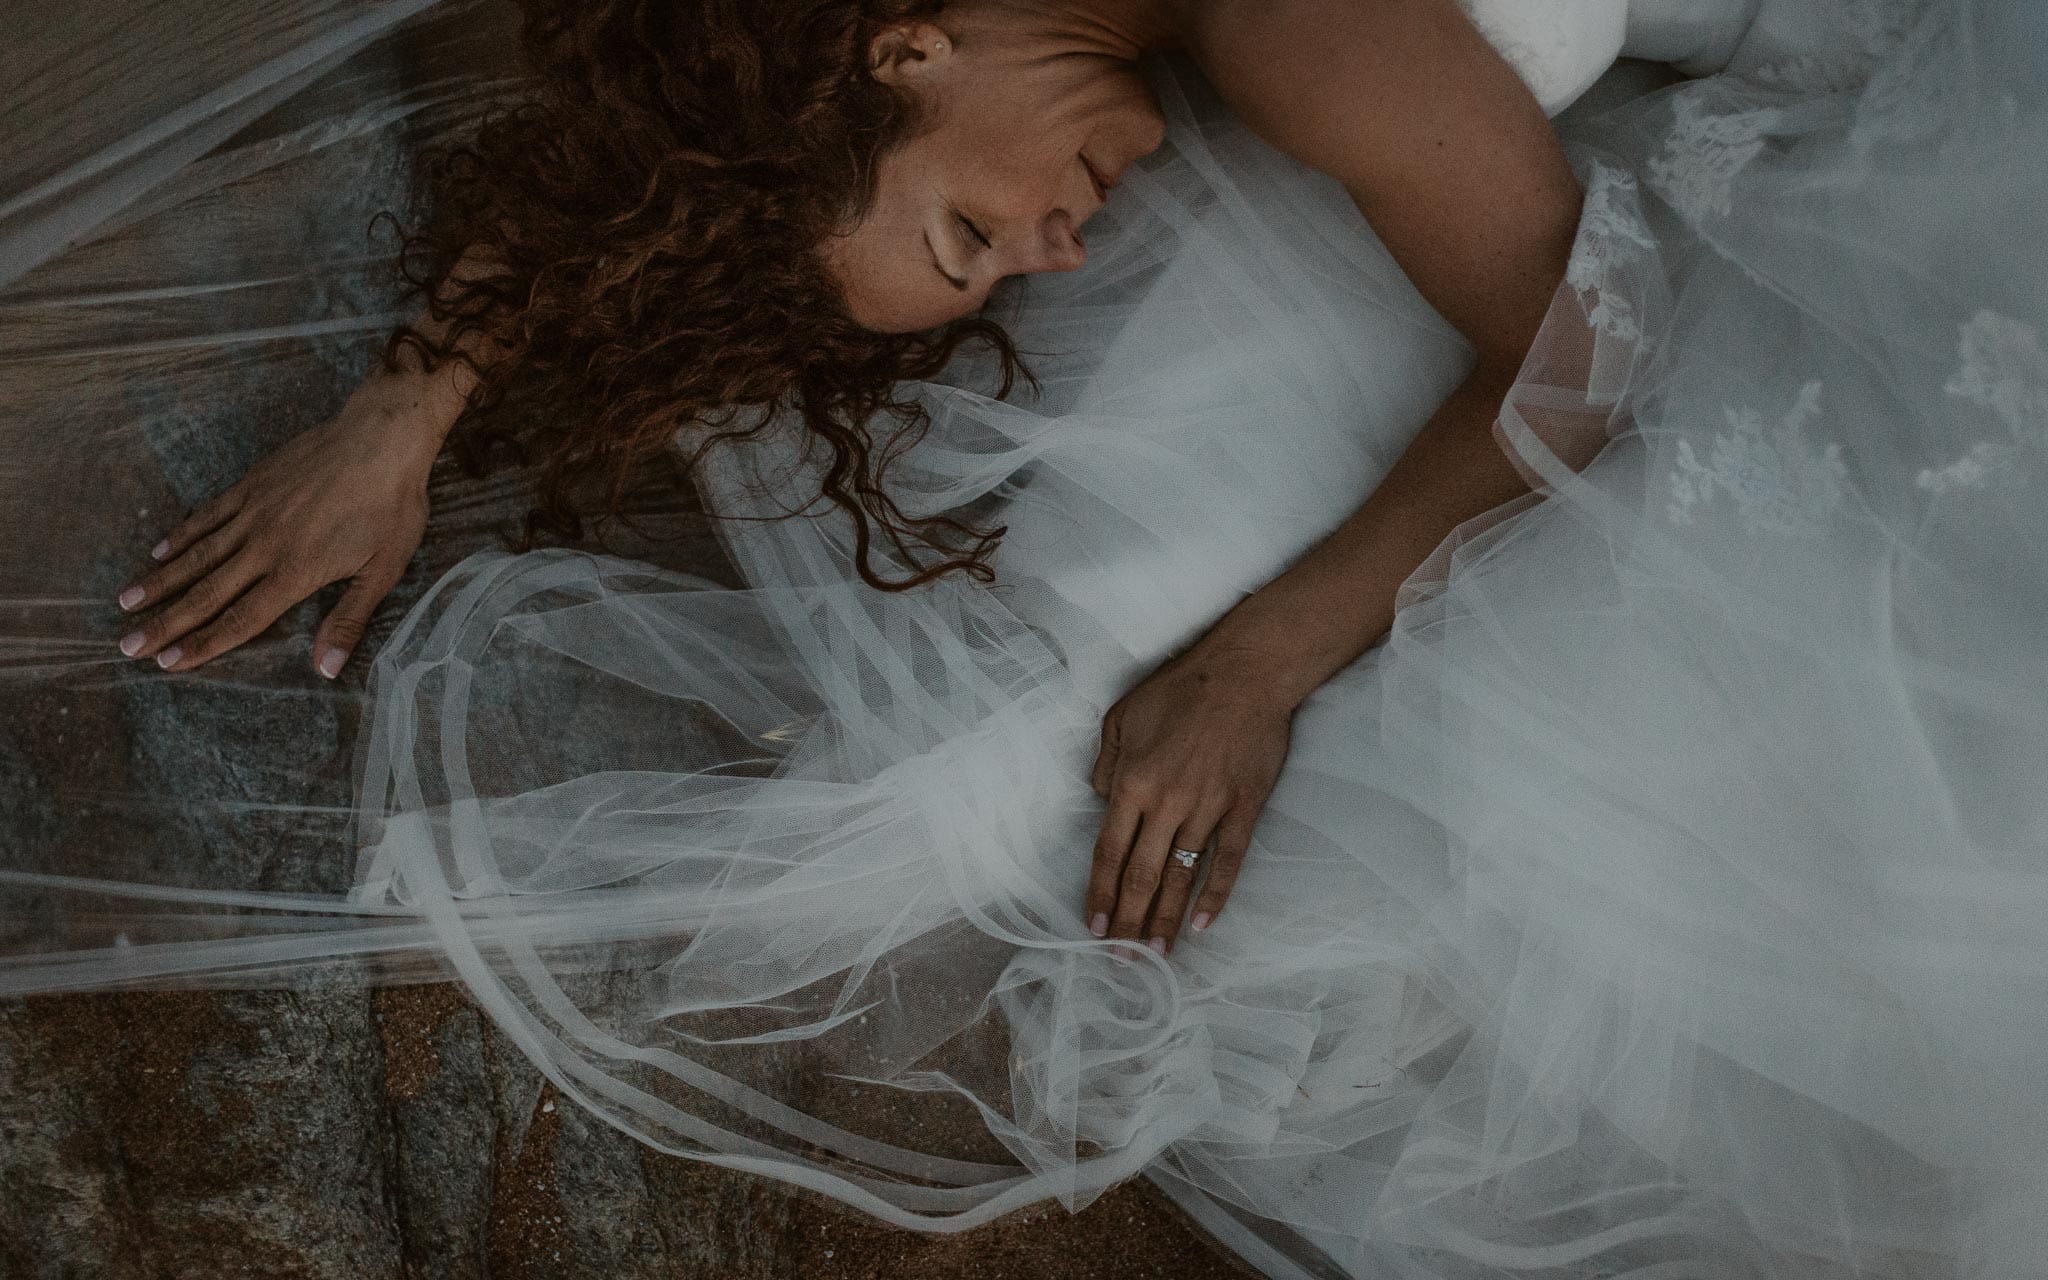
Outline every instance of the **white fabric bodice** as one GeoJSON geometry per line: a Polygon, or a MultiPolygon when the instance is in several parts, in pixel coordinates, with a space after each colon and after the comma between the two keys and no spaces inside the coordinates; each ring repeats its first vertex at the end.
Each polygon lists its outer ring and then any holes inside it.
{"type": "Polygon", "coordinates": [[[1476,27],[1524,79],[1548,115],[1555,115],[1573,102],[1603,74],[1622,50],[1629,18],[1629,0],[1459,0],[1476,27]]]}
{"type": "Polygon", "coordinates": [[[1763,5],[1760,0],[1458,0],[1477,28],[1517,71],[1551,117],[1575,102],[1621,55],[1671,63],[1688,75],[1702,76],[1728,66],[1752,31],[1782,12],[1792,16],[1790,37],[1776,42],[1796,46],[1813,37],[1799,22],[1809,5],[1763,5]],[[1758,23],[1760,10],[1767,10],[1765,22],[1758,23]]]}

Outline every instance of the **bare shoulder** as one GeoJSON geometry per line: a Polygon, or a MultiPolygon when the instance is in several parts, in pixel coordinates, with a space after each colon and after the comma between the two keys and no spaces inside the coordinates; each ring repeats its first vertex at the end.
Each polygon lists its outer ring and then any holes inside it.
{"type": "Polygon", "coordinates": [[[1339,180],[1423,293],[1484,352],[1498,339],[1513,348],[1529,318],[1497,316],[1504,291],[1547,302],[1576,223],[1580,193],[1553,129],[1516,71],[1485,41],[1455,0],[1183,0],[1182,44],[1238,116],[1276,148],[1339,180]]]}
{"type": "MultiPolygon", "coordinates": [[[[1358,168],[1395,153],[1448,146],[1458,115],[1485,114],[1491,126],[1480,140],[1491,153],[1549,133],[1547,122],[1511,67],[1486,43],[1454,0],[1186,0],[1184,25],[1186,49],[1246,122],[1297,157],[1348,182],[1358,168]]],[[[1486,157],[1467,150],[1461,153],[1478,162],[1486,157]]]]}

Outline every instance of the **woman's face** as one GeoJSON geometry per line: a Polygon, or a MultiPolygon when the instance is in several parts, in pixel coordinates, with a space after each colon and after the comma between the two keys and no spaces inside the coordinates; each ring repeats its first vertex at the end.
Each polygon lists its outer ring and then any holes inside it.
{"type": "Polygon", "coordinates": [[[931,23],[904,23],[885,31],[871,46],[870,66],[877,79],[916,94],[928,113],[924,131],[880,160],[876,198],[857,226],[821,247],[857,321],[874,331],[907,332],[936,327],[980,309],[994,285],[1008,275],[1079,268],[1087,253],[1079,230],[1134,160],[1160,146],[1166,126],[1155,97],[1130,61],[1099,54],[1047,54],[1027,40],[1004,40],[999,31],[967,27],[956,41],[931,23]]]}

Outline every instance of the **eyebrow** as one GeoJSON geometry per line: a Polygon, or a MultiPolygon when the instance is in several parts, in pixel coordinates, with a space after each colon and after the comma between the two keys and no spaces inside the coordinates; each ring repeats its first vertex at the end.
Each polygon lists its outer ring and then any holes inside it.
{"type": "Polygon", "coordinates": [[[944,269],[939,260],[935,248],[931,242],[928,228],[924,233],[924,241],[931,256],[931,260],[935,270],[954,288],[959,291],[966,292],[970,289],[966,280],[953,276],[944,269]]]}

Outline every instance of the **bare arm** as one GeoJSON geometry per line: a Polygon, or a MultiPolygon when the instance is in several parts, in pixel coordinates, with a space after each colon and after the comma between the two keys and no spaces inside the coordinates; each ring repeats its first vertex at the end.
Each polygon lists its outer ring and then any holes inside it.
{"type": "Polygon", "coordinates": [[[1422,295],[1473,344],[1476,366],[1351,518],[1210,632],[1214,644],[1285,657],[1270,667],[1291,706],[1387,634],[1397,588],[1456,526],[1527,491],[1527,485],[1493,438],[1492,424],[1565,272],[1583,196],[1552,130],[1525,86],[1450,0],[1287,0],[1283,3],[1217,0],[1200,23],[1198,52],[1236,111],[1275,146],[1338,178],[1422,295]]]}
{"type": "MultiPolygon", "coordinates": [[[[466,332],[453,348],[468,359],[449,358],[427,371],[417,350],[402,345],[396,355],[396,369],[379,365],[350,398],[367,398],[394,419],[397,460],[411,460],[415,469],[430,467],[478,383],[478,369],[488,369],[504,349],[480,329],[466,332]]],[[[435,292],[443,300],[452,299],[464,284],[488,279],[498,271],[496,260],[480,247],[473,247],[455,265],[435,292]]],[[[453,322],[435,318],[428,307],[409,326],[434,346],[446,345],[453,322]]]]}
{"type": "Polygon", "coordinates": [[[1094,851],[1086,910],[1091,932],[1172,948],[1192,899],[1193,927],[1202,930],[1226,902],[1288,750],[1293,712],[1314,689],[1384,636],[1392,622],[1397,588],[1457,525],[1527,491],[1525,483],[1493,437],[1493,422],[1564,274],[1583,197],[1553,133],[1528,89],[1449,0],[1188,0],[1188,47],[1240,117],[1277,148],[1338,179],[1423,296],[1472,343],[1476,364],[1356,513],[1288,569],[1233,608],[1201,640],[1135,687],[1108,712],[1090,785],[1109,801],[1094,851]],[[1168,859],[1169,849],[1202,850],[1214,839],[1199,893],[1196,867],[1168,859]]]}
{"type": "MultiPolygon", "coordinates": [[[[398,355],[399,370],[377,369],[363,386],[405,387],[411,393],[423,433],[435,439],[436,451],[458,419],[478,381],[477,370],[487,369],[505,350],[483,330],[471,330],[455,343],[455,350],[469,359],[448,359],[431,371],[425,371],[417,353],[403,347],[398,355]]],[[[500,262],[481,246],[472,246],[455,265],[435,292],[438,298],[450,300],[463,285],[489,279],[500,272],[500,262]]],[[[453,323],[435,318],[429,309],[411,323],[413,330],[437,346],[446,343],[453,323]]]]}

